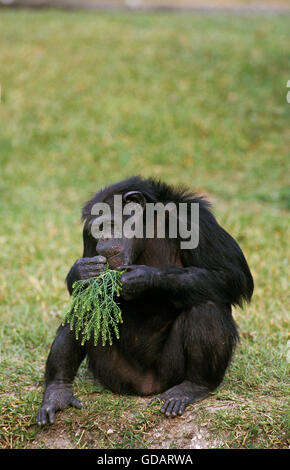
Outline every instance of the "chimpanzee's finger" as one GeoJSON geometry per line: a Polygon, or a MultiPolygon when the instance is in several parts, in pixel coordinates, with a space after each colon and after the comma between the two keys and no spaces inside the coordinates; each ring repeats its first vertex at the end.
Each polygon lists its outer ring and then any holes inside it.
{"type": "Polygon", "coordinates": [[[182,415],[183,412],[186,406],[186,404],[182,402],[178,411],[178,415],[182,415]]]}
{"type": "Polygon", "coordinates": [[[165,401],[161,408],[161,412],[164,413],[168,414],[165,412],[167,412],[167,408],[168,408],[172,400],[173,399],[169,399],[165,401]]]}
{"type": "Polygon", "coordinates": [[[100,273],[105,270],[106,266],[105,264],[88,264],[83,267],[81,271],[82,277],[89,279],[89,278],[94,277],[100,273]]]}
{"type": "Polygon", "coordinates": [[[181,402],[181,400],[179,399],[177,400],[176,400],[173,408],[171,412],[171,414],[173,417],[177,416],[178,413],[180,408],[181,402]]]}
{"type": "Polygon", "coordinates": [[[124,270],[131,271],[141,266],[139,265],[121,265],[120,267],[119,265],[117,269],[120,270],[124,270]]]}
{"type": "Polygon", "coordinates": [[[76,408],[81,409],[83,405],[83,403],[79,400],[77,398],[73,397],[72,400],[71,405],[76,408]]]}
{"type": "Polygon", "coordinates": [[[44,408],[40,408],[37,415],[37,424],[40,426],[47,424],[47,413],[45,409],[44,408]]]}
{"type": "Polygon", "coordinates": [[[93,269],[96,271],[101,271],[105,270],[106,266],[105,264],[94,264],[93,269]]]}
{"type": "Polygon", "coordinates": [[[169,400],[168,406],[167,406],[165,414],[167,417],[171,416],[171,413],[173,408],[175,404],[175,400],[174,399],[170,399],[172,400],[169,400]]]}
{"type": "Polygon", "coordinates": [[[50,424],[53,424],[55,420],[55,408],[53,407],[48,407],[46,410],[48,414],[50,424]]]}
{"type": "Polygon", "coordinates": [[[54,423],[55,413],[55,408],[51,406],[44,406],[38,411],[37,418],[37,422],[39,426],[41,426],[50,423],[54,423]]]}
{"type": "Polygon", "coordinates": [[[105,257],[101,255],[98,255],[94,257],[88,259],[88,262],[94,264],[106,264],[107,262],[107,261],[106,257],[105,257]]]}

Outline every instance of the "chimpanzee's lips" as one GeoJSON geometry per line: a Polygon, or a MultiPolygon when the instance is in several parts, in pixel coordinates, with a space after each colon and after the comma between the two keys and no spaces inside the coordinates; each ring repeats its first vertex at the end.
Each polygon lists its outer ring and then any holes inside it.
{"type": "Polygon", "coordinates": [[[121,252],[108,258],[107,259],[109,266],[112,269],[116,269],[125,264],[126,264],[125,259],[124,253],[121,252]]]}

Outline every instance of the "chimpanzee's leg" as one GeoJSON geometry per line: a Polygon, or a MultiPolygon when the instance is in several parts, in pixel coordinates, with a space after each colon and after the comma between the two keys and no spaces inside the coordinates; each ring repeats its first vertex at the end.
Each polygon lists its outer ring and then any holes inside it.
{"type": "Polygon", "coordinates": [[[168,416],[180,415],[188,404],[201,400],[218,387],[222,380],[232,355],[238,336],[236,326],[231,314],[231,307],[226,305],[221,306],[211,302],[207,302],[191,309],[191,310],[180,315],[173,326],[171,334],[163,351],[161,369],[162,381],[171,387],[158,397],[165,402],[160,410],[168,416]]]}
{"type": "Polygon", "coordinates": [[[86,354],[85,350],[75,338],[74,333],[70,331],[69,324],[59,328],[46,363],[45,384],[45,390],[41,407],[37,416],[37,421],[39,425],[43,425],[47,423],[54,423],[55,412],[69,406],[73,406],[79,408],[82,406],[81,402],[74,397],[73,392],[73,381],[79,367],[86,354]]]}

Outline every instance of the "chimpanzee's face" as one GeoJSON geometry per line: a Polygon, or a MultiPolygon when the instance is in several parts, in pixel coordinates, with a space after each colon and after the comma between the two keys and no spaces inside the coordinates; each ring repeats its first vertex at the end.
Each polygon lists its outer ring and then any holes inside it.
{"type": "Polygon", "coordinates": [[[143,219],[143,213],[146,201],[142,193],[137,191],[131,191],[119,196],[119,199],[107,198],[105,202],[108,206],[109,210],[100,217],[94,220],[99,224],[98,227],[102,229],[102,233],[97,237],[97,245],[96,249],[98,254],[106,257],[110,268],[115,269],[123,265],[133,264],[145,247],[145,238],[133,236],[126,229],[126,222],[128,223],[132,213],[138,212],[138,217],[143,219]],[[117,199],[118,204],[115,203],[117,199]],[[103,226],[101,222],[103,220],[103,226]]]}

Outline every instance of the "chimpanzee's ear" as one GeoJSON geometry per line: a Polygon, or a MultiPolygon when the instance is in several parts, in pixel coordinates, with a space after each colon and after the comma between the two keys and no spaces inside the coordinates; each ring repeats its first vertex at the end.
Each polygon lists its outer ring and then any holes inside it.
{"type": "Polygon", "coordinates": [[[140,204],[144,209],[146,202],[146,200],[144,196],[141,192],[137,191],[129,191],[123,195],[123,199],[125,203],[134,202],[140,204]]]}

